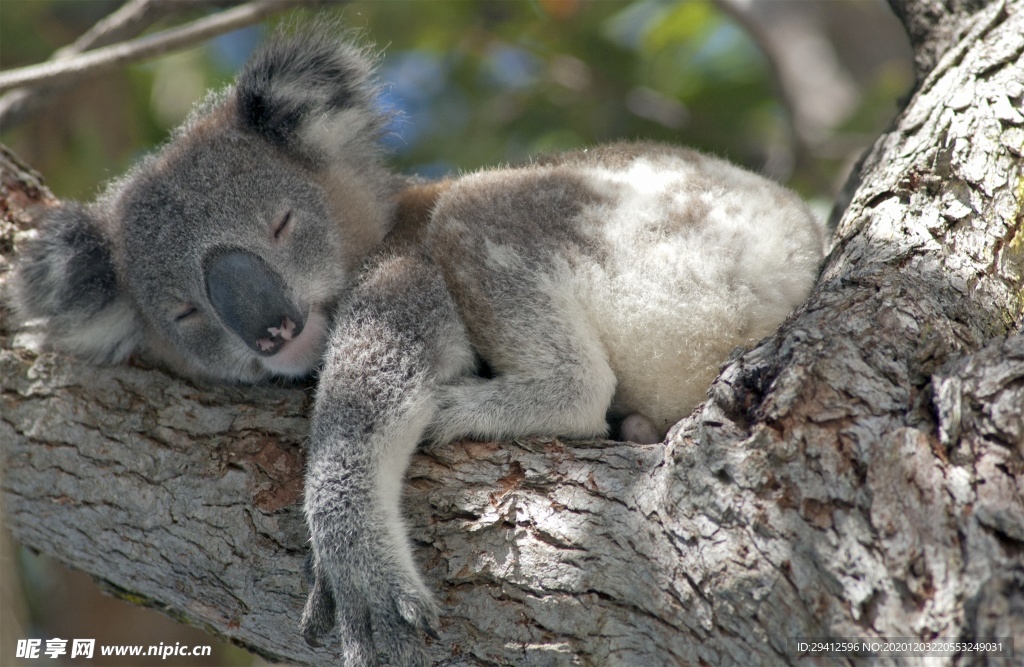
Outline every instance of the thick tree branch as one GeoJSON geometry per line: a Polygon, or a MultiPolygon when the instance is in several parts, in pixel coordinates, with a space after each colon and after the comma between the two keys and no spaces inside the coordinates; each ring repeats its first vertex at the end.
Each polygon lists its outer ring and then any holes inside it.
{"type": "Polygon", "coordinates": [[[903,23],[913,47],[918,84],[932,71],[943,55],[956,45],[970,43],[964,37],[969,26],[975,23],[973,18],[987,7],[996,7],[997,11],[992,14],[997,16],[1003,8],[1015,4],[1015,0],[889,0],[890,6],[903,23]]]}
{"type": "MultiPolygon", "coordinates": [[[[964,451],[954,451],[954,456],[966,460],[970,458],[973,447],[998,445],[1012,450],[1024,443],[1024,368],[1024,335],[1018,335],[1005,340],[997,339],[975,354],[960,359],[936,375],[933,380],[933,400],[939,421],[939,440],[947,448],[968,448],[964,451]]],[[[1020,517],[1019,525],[1024,525],[1024,517],[1020,517]]],[[[1024,533],[1016,537],[1024,542],[1024,533]]]]}
{"type": "MultiPolygon", "coordinates": [[[[936,68],[900,117],[869,153],[816,292],[776,335],[729,362],[704,403],[659,446],[532,439],[508,443],[458,443],[429,449],[417,456],[409,473],[407,513],[420,560],[445,612],[433,656],[446,665],[637,664],[775,665],[797,662],[793,637],[1012,638],[1024,648],[1024,558],[1024,463],[1021,332],[1024,278],[1024,120],[1018,112],[1024,66],[1024,13],[1013,3],[985,9],[967,22],[956,62],[936,68]]],[[[33,349],[31,333],[5,333],[0,355],[5,512],[16,539],[91,572],[114,590],[225,635],[272,658],[303,664],[329,664],[333,649],[310,650],[294,632],[304,596],[301,573],[307,535],[298,510],[308,389],[199,386],[141,366],[96,369],[33,349]]],[[[28,196],[4,185],[3,208],[19,211],[28,196]]],[[[986,664],[985,658],[968,653],[937,659],[935,664],[986,664]]],[[[856,664],[853,658],[830,656],[819,664],[856,664]]]]}

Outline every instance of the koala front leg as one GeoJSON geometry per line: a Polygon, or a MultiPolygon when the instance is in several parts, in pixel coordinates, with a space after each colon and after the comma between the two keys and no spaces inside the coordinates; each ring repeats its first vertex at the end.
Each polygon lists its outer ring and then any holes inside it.
{"type": "Polygon", "coordinates": [[[449,295],[433,267],[423,259],[404,257],[383,262],[363,280],[336,324],[320,378],[311,429],[304,506],[312,538],[311,589],[302,618],[302,632],[309,643],[315,645],[338,624],[345,665],[426,665],[427,658],[420,631],[432,634],[438,611],[414,564],[400,510],[401,487],[408,460],[434,412],[437,383],[472,369],[473,356],[449,295]]]}

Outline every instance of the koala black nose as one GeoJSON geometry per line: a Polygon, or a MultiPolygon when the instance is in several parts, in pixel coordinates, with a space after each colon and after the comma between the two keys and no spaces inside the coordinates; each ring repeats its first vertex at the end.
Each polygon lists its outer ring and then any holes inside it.
{"type": "Polygon", "coordinates": [[[205,263],[206,285],[210,302],[225,325],[239,336],[253,350],[264,356],[273,355],[289,340],[299,334],[304,326],[305,312],[289,298],[285,282],[262,258],[251,252],[239,249],[223,249],[210,254],[205,263]]]}

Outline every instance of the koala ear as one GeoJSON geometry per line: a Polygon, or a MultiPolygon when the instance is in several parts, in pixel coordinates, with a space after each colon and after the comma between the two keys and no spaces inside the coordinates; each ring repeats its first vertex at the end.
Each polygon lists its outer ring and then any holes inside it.
{"type": "Polygon", "coordinates": [[[59,348],[98,363],[122,362],[141,342],[141,328],[138,317],[128,298],[120,290],[112,257],[110,241],[88,209],[78,203],[67,203],[47,213],[37,238],[27,243],[20,253],[13,279],[14,305],[23,321],[45,317],[47,341],[59,348]]]}
{"type": "Polygon", "coordinates": [[[379,153],[378,139],[387,119],[376,107],[377,84],[374,78],[374,58],[367,49],[357,47],[326,25],[297,35],[277,34],[257,50],[238,75],[235,90],[238,124],[294,155],[318,162],[360,161],[379,153]]]}

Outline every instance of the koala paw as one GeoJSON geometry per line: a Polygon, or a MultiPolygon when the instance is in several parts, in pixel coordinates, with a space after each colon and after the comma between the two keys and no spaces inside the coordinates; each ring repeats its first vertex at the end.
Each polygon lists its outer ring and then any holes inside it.
{"type": "Polygon", "coordinates": [[[395,667],[426,667],[429,662],[421,631],[434,639],[440,638],[434,629],[438,615],[437,607],[421,582],[394,568],[388,572],[384,562],[378,561],[370,568],[357,571],[351,568],[332,573],[313,552],[309,570],[312,581],[301,623],[301,631],[307,643],[315,647],[338,626],[344,666],[375,667],[387,665],[395,667]]]}

